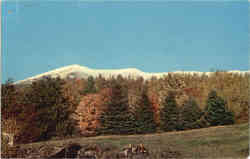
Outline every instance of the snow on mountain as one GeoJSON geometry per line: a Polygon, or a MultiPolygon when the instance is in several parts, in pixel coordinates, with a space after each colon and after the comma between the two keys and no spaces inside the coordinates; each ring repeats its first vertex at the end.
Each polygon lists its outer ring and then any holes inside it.
{"type": "MultiPolygon", "coordinates": [[[[87,67],[78,65],[74,64],[76,65],[71,65],[60,68],[44,73],[35,76],[22,80],[15,82],[15,84],[24,83],[29,83],[35,80],[39,79],[43,77],[48,76],[55,78],[55,77],[66,78],[86,78],[90,76],[97,77],[100,75],[105,78],[108,78],[112,76],[116,76],[121,75],[124,77],[129,77],[129,76],[133,78],[142,77],[146,80],[152,78],[153,76],[157,78],[161,78],[165,75],[167,75],[171,72],[155,73],[151,73],[143,72],[135,68],[117,69],[91,69],[87,67]]],[[[209,76],[212,72],[207,72],[187,71],[176,71],[170,73],[181,74],[188,74],[195,75],[193,74],[202,75],[204,74],[209,76]]],[[[230,73],[239,73],[241,74],[250,73],[250,71],[227,71],[230,73]]]]}

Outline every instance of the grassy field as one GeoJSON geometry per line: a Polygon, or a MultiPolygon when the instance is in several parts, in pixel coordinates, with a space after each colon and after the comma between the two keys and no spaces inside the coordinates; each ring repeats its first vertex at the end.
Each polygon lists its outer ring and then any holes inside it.
{"type": "Polygon", "coordinates": [[[126,145],[131,144],[144,144],[151,154],[155,154],[156,157],[158,152],[163,152],[170,149],[180,154],[177,158],[193,158],[191,159],[200,158],[230,158],[234,159],[239,158],[247,158],[248,154],[249,144],[249,137],[248,124],[239,124],[241,125],[223,126],[214,127],[199,129],[192,130],[173,132],[163,133],[143,135],[134,135],[122,136],[114,135],[110,136],[86,137],[63,140],[34,143],[22,145],[19,145],[24,148],[35,147],[39,147],[42,145],[58,146],[63,145],[67,143],[73,142],[78,143],[82,145],[89,144],[105,145],[107,147],[111,147],[114,149],[120,149],[126,145]]]}

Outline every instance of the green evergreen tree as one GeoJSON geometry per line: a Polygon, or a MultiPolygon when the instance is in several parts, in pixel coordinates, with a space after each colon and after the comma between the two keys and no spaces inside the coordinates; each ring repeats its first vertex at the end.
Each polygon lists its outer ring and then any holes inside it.
{"type": "Polygon", "coordinates": [[[99,120],[100,118],[101,126],[99,130],[98,128],[98,132],[102,134],[133,134],[134,132],[135,124],[135,120],[133,114],[129,111],[128,106],[128,96],[122,92],[122,88],[119,84],[114,81],[111,88],[112,88],[112,98],[108,105],[107,110],[106,110],[102,113],[101,114],[99,120]]]}
{"type": "Polygon", "coordinates": [[[174,92],[170,91],[168,95],[165,100],[163,107],[161,110],[160,115],[160,126],[163,131],[170,131],[177,130],[178,126],[178,110],[174,92]]]}
{"type": "Polygon", "coordinates": [[[156,124],[154,120],[154,114],[152,105],[151,105],[149,100],[146,94],[146,92],[147,91],[143,90],[141,104],[136,110],[135,112],[136,120],[136,133],[152,133],[156,131],[156,124]]]}
{"type": "Polygon", "coordinates": [[[209,93],[205,110],[205,119],[209,122],[211,126],[224,125],[233,124],[234,122],[234,114],[231,112],[227,110],[227,105],[226,101],[222,99],[222,98],[217,95],[216,91],[213,90],[209,93]]]}
{"type": "Polygon", "coordinates": [[[194,99],[190,98],[185,102],[179,112],[179,124],[178,129],[180,130],[184,130],[189,129],[196,128],[200,127],[196,124],[197,120],[199,120],[201,118],[202,112],[198,105],[194,99]]]}

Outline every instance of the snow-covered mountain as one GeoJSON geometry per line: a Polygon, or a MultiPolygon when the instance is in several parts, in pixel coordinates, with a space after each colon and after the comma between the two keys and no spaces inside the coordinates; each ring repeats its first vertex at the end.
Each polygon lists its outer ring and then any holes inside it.
{"type": "MultiPolygon", "coordinates": [[[[112,76],[117,77],[115,76],[121,75],[124,77],[129,77],[129,76],[133,78],[142,77],[146,80],[152,78],[153,76],[157,78],[161,78],[165,75],[167,75],[171,72],[155,73],[151,73],[143,72],[135,68],[117,69],[91,69],[87,67],[78,65],[74,64],[76,65],[71,65],[63,67],[44,73],[35,76],[22,80],[15,82],[15,84],[28,83],[46,76],[49,76],[55,78],[55,77],[66,78],[86,78],[90,76],[97,77],[100,75],[105,78],[108,78],[112,76]]],[[[185,74],[193,74],[202,75],[204,74],[209,76],[214,72],[207,72],[187,71],[175,71],[177,72],[172,72],[170,73],[185,74]]],[[[250,74],[250,71],[229,71],[227,72],[243,74],[248,73],[250,74]]]]}

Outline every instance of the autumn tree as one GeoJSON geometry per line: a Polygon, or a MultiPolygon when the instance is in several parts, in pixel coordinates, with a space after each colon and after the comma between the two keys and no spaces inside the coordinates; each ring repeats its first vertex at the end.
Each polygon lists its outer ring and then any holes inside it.
{"type": "Polygon", "coordinates": [[[95,80],[93,76],[89,76],[87,80],[87,84],[82,93],[82,95],[85,95],[89,93],[96,93],[97,89],[96,91],[95,82],[95,80]]]}
{"type": "Polygon", "coordinates": [[[79,131],[81,135],[86,136],[92,136],[96,135],[97,132],[96,131],[100,126],[99,118],[100,114],[104,111],[107,106],[107,104],[111,97],[111,89],[107,88],[106,88],[97,93],[93,94],[89,94],[85,96],[82,97],[80,102],[76,110],[77,115],[75,116],[78,121],[77,127],[79,128],[79,131]]]}
{"type": "Polygon", "coordinates": [[[34,118],[36,114],[35,112],[34,114],[34,109],[33,105],[28,105],[24,102],[25,96],[25,94],[28,89],[27,87],[23,88],[18,85],[15,85],[12,80],[8,80],[5,84],[2,85],[2,96],[1,100],[2,104],[1,106],[2,112],[1,125],[2,129],[1,130],[6,133],[9,133],[14,135],[14,143],[26,143],[35,141],[39,138],[40,134],[40,131],[38,127],[33,127],[34,125],[34,118]],[[32,129],[32,131],[27,131],[28,129],[32,129]]]}
{"type": "Polygon", "coordinates": [[[19,104],[18,93],[16,88],[14,84],[12,79],[8,79],[5,84],[2,84],[1,93],[1,116],[2,114],[1,121],[1,131],[7,133],[15,134],[18,133],[18,129],[20,129],[18,126],[17,122],[17,118],[18,112],[19,114],[21,110],[19,106],[20,106],[19,104]]]}
{"type": "Polygon", "coordinates": [[[74,113],[73,107],[70,107],[71,104],[69,100],[63,96],[62,88],[64,81],[59,78],[54,78],[46,77],[44,78],[33,82],[31,86],[31,90],[26,94],[25,103],[28,106],[34,106],[34,112],[36,115],[33,121],[35,122],[37,126],[41,129],[41,134],[40,139],[42,140],[50,138],[54,136],[59,136],[64,137],[62,136],[71,135],[74,131],[75,120],[70,119],[71,114],[74,113]]]}
{"type": "Polygon", "coordinates": [[[22,97],[18,90],[16,85],[14,84],[13,79],[9,78],[6,82],[7,83],[0,85],[2,86],[1,91],[1,106],[2,118],[15,118],[21,110],[20,104],[21,106],[21,97],[22,97]]]}
{"type": "Polygon", "coordinates": [[[95,84],[96,92],[98,92],[107,87],[107,83],[105,78],[100,75],[96,78],[95,79],[95,84]]]}

